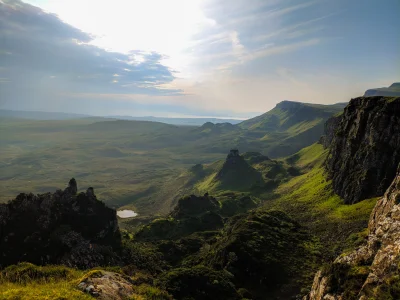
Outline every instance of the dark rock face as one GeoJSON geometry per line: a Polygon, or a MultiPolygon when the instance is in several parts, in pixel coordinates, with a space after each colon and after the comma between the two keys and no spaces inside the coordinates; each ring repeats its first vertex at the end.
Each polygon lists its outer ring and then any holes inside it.
{"type": "Polygon", "coordinates": [[[64,191],[58,190],[55,194],[48,193],[39,195],[27,194],[21,194],[7,204],[0,204],[0,266],[2,267],[24,261],[36,264],[56,264],[61,263],[71,267],[88,268],[115,262],[116,257],[114,253],[121,246],[121,239],[115,210],[107,207],[103,202],[97,200],[92,187],[85,193],[76,194],[77,186],[75,179],[71,179],[68,186],[64,191]]]}
{"type": "Polygon", "coordinates": [[[340,123],[341,119],[341,116],[334,116],[327,120],[324,127],[324,134],[321,138],[319,143],[323,145],[324,149],[327,149],[331,144],[335,136],[337,128],[340,123]]]}
{"type": "Polygon", "coordinates": [[[396,169],[400,161],[400,98],[380,97],[359,97],[352,100],[345,109],[336,130],[335,135],[331,143],[330,150],[326,165],[329,174],[333,181],[333,186],[336,193],[344,198],[345,202],[351,204],[372,197],[382,196],[396,175],[396,169]]]}

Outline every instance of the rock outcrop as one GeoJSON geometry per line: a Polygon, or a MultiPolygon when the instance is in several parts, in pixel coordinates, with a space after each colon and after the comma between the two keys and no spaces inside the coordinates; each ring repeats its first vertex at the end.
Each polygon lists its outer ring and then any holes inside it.
{"type": "Polygon", "coordinates": [[[263,181],[261,173],[256,170],[245,160],[244,156],[240,155],[238,149],[232,149],[228,155],[225,161],[213,179],[213,183],[218,184],[220,189],[241,190],[247,190],[255,186],[262,185],[263,181]]]}
{"type": "Polygon", "coordinates": [[[93,188],[89,188],[86,192],[77,194],[77,184],[75,179],[71,179],[68,186],[64,191],[58,190],[53,194],[49,193],[39,195],[27,194],[21,194],[7,204],[0,204],[0,267],[24,261],[40,265],[47,264],[64,264],[71,267],[88,268],[116,262],[117,257],[114,252],[121,247],[121,239],[115,210],[107,207],[95,197],[93,188]]]}
{"type": "Polygon", "coordinates": [[[400,299],[400,164],[399,166],[397,176],[383,197],[377,203],[371,215],[368,228],[369,232],[367,244],[348,254],[338,257],[330,267],[323,270],[319,271],[315,277],[313,286],[310,295],[304,298],[306,300],[319,300],[323,299],[338,300],[342,300],[357,299],[361,300],[374,299],[400,299]]]}
{"type": "Polygon", "coordinates": [[[115,300],[130,299],[134,293],[134,289],[132,284],[128,280],[130,279],[117,273],[99,270],[95,270],[85,278],[78,284],[77,288],[82,291],[89,294],[94,297],[101,300],[115,300]]]}
{"type": "Polygon", "coordinates": [[[335,135],[331,142],[328,137],[326,144],[330,144],[330,151],[326,166],[332,180],[334,190],[339,195],[349,204],[358,202],[365,199],[382,196],[396,175],[396,168],[400,161],[400,97],[395,98],[383,97],[360,97],[351,100],[349,104],[345,109],[335,130],[331,127],[329,136],[335,135]]]}

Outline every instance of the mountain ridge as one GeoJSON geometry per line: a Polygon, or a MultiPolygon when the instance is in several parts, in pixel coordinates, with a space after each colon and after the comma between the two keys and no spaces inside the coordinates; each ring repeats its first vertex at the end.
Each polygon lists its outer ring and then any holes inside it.
{"type": "Polygon", "coordinates": [[[370,89],[365,92],[364,97],[377,96],[400,96],[400,82],[396,82],[389,86],[390,87],[376,88],[370,89]]]}

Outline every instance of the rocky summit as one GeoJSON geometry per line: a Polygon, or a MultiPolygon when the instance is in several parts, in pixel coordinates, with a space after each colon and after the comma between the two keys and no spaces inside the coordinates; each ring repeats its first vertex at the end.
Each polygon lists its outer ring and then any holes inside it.
{"type": "Polygon", "coordinates": [[[338,300],[357,299],[361,300],[374,299],[400,299],[400,281],[399,276],[400,246],[400,164],[399,166],[397,176],[383,197],[377,203],[371,215],[368,228],[369,234],[366,244],[352,252],[338,257],[331,266],[318,272],[315,277],[311,292],[304,300],[319,300],[323,299],[338,300]]]}
{"type": "Polygon", "coordinates": [[[262,184],[263,180],[261,174],[251,166],[248,163],[245,159],[244,156],[239,154],[239,150],[235,149],[231,149],[229,154],[227,156],[225,161],[213,180],[216,181],[223,187],[227,189],[230,188],[240,190],[246,189],[262,184]]]}
{"type": "Polygon", "coordinates": [[[60,263],[68,266],[82,268],[90,268],[95,266],[108,264],[116,260],[115,251],[120,247],[121,239],[115,210],[107,207],[95,197],[93,188],[88,188],[86,192],[77,193],[78,189],[75,179],[71,179],[65,191],[58,190],[54,193],[49,193],[37,195],[31,194],[21,194],[7,204],[0,204],[0,242],[1,256],[0,263],[1,267],[24,261],[28,261],[39,265],[60,263]]]}
{"type": "Polygon", "coordinates": [[[336,193],[344,199],[346,203],[355,203],[365,199],[382,196],[396,175],[396,168],[400,161],[400,97],[360,97],[351,100],[349,104],[345,109],[339,120],[332,120],[330,126],[328,123],[327,143],[330,143],[330,151],[326,166],[333,183],[333,187],[336,193]]]}

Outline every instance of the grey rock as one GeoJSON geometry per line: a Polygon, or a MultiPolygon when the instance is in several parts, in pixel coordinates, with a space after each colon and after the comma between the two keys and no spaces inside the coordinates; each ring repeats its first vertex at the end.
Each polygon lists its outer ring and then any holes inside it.
{"type": "Polygon", "coordinates": [[[378,292],[390,290],[391,280],[398,278],[398,265],[400,260],[400,164],[399,166],[397,176],[383,197],[377,203],[371,215],[368,228],[369,234],[366,244],[352,252],[348,254],[340,256],[334,261],[333,268],[327,271],[320,271],[316,274],[310,294],[303,299],[306,300],[318,300],[327,299],[346,300],[343,292],[349,292],[358,295],[357,299],[361,300],[374,299],[382,299],[390,294],[383,295],[378,292]],[[340,273],[342,285],[346,283],[346,270],[352,267],[367,267],[368,272],[365,276],[365,279],[358,289],[352,285],[348,285],[347,289],[354,289],[356,290],[344,291],[344,288],[336,287],[341,284],[335,281],[335,275],[333,270],[345,270],[340,273]]]}
{"type": "MultiPolygon", "coordinates": [[[[400,161],[400,97],[395,98],[383,97],[360,97],[351,100],[341,116],[336,129],[330,128],[325,144],[330,144],[330,150],[326,165],[335,192],[339,195],[349,204],[355,203],[365,199],[382,196],[396,175],[396,169],[400,161]],[[335,134],[331,140],[333,130],[335,134]]],[[[331,121],[329,127],[338,121],[331,121]]]]}

